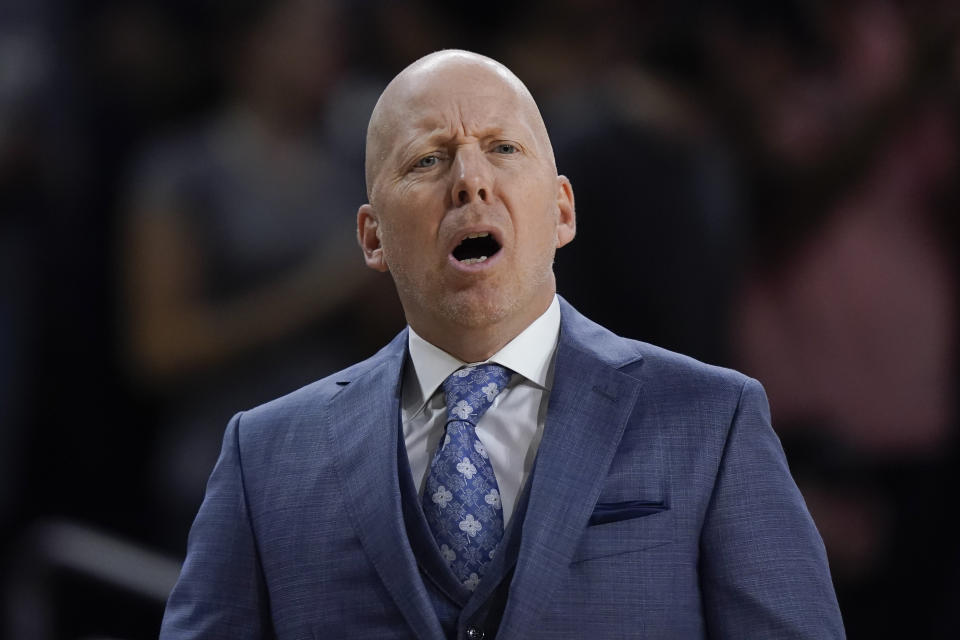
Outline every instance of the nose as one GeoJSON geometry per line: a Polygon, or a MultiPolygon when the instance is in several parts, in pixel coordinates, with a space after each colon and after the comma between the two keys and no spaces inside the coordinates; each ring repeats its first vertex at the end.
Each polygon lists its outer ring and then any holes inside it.
{"type": "Polygon", "coordinates": [[[481,150],[471,147],[461,147],[457,152],[454,164],[454,177],[452,191],[452,198],[455,205],[460,206],[478,202],[486,202],[490,198],[492,183],[492,177],[483,154],[481,150]]]}

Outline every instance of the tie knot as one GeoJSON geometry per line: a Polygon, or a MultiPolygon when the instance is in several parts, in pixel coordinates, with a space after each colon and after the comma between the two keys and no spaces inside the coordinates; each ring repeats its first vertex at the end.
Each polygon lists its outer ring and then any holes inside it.
{"type": "Polygon", "coordinates": [[[507,386],[512,372],[501,365],[490,363],[460,368],[442,382],[448,413],[448,420],[462,420],[471,422],[475,425],[490,406],[498,394],[507,386]]]}

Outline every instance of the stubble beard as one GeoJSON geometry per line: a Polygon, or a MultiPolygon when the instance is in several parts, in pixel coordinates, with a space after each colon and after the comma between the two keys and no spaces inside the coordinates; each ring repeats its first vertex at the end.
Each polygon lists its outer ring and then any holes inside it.
{"type": "Polygon", "coordinates": [[[554,251],[550,251],[542,260],[518,273],[514,273],[504,282],[502,278],[487,278],[482,281],[457,290],[440,277],[411,277],[404,268],[397,269],[395,265],[391,271],[399,296],[409,317],[408,299],[418,309],[425,313],[438,317],[441,322],[468,330],[494,326],[519,313],[539,295],[546,290],[554,293],[553,265],[554,251]]]}

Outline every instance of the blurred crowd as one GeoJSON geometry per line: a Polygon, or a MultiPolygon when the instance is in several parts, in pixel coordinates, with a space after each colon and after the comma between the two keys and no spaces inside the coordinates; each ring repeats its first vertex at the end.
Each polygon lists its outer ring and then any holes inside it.
{"type": "Polygon", "coordinates": [[[621,333],[743,371],[763,382],[788,459],[826,544],[850,638],[954,637],[960,621],[960,552],[950,506],[960,485],[958,300],[960,269],[960,5],[950,1],[648,2],[562,0],[509,3],[278,0],[94,0],[0,0],[0,630],[0,638],[152,638],[230,415],[308,383],[372,353],[404,325],[390,280],[365,269],[354,239],[356,208],[364,202],[363,148],[366,120],[385,82],[413,59],[440,48],[466,48],[498,58],[526,81],[544,113],[561,171],[573,182],[579,219],[578,239],[557,256],[558,291],[587,315],[621,333]]]}

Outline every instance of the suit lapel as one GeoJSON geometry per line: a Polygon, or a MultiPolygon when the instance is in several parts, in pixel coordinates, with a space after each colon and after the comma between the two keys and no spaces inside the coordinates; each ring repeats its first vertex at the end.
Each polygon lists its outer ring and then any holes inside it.
{"type": "Polygon", "coordinates": [[[597,500],[630,415],[640,394],[640,380],[617,370],[616,365],[639,359],[636,353],[603,352],[603,347],[611,344],[612,335],[589,322],[563,303],[564,319],[557,351],[553,388],[551,392],[543,438],[539,448],[529,496],[516,568],[501,626],[509,637],[527,637],[544,606],[550,601],[552,590],[562,581],[597,500]]]}
{"type": "Polygon", "coordinates": [[[401,379],[406,348],[405,330],[382,351],[380,361],[355,379],[338,382],[345,387],[331,402],[327,425],[338,460],[337,466],[343,485],[345,500],[357,534],[380,578],[416,636],[420,638],[443,638],[443,633],[422,581],[404,526],[398,477],[397,452],[399,433],[398,423],[401,379]]]}

